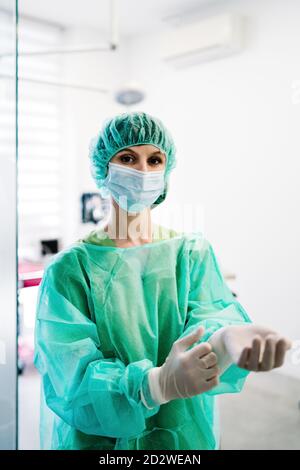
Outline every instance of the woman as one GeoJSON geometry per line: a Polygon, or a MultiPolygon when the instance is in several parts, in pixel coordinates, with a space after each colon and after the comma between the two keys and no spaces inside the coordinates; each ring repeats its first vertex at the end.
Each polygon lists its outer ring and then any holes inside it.
{"type": "Polygon", "coordinates": [[[41,431],[41,447],[51,449],[219,449],[219,436],[216,394],[240,392],[249,371],[269,370],[282,365],[286,350],[292,347],[288,339],[282,338],[271,329],[254,325],[240,303],[233,297],[222,276],[212,247],[201,233],[178,233],[153,224],[151,220],[151,209],[165,200],[171,171],[175,166],[175,147],[171,136],[160,120],[145,113],[138,112],[119,115],[107,121],[91,148],[91,169],[98,187],[104,197],[111,197],[114,211],[107,224],[57,254],[46,268],[39,292],[37,309],[35,363],[42,376],[41,431]]]}

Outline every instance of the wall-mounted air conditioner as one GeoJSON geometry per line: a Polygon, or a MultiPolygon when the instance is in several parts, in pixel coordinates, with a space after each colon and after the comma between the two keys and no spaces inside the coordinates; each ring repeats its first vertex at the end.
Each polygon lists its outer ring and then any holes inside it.
{"type": "Polygon", "coordinates": [[[243,25],[244,18],[234,14],[224,14],[208,18],[182,26],[177,27],[162,34],[162,59],[175,67],[183,67],[197,64],[215,59],[224,57],[240,51],[242,47],[243,25]]]}

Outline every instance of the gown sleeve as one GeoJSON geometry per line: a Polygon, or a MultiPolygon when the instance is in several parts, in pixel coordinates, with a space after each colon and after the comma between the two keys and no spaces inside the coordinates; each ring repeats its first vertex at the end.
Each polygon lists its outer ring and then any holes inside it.
{"type": "MultiPolygon", "coordinates": [[[[198,326],[202,325],[205,329],[204,335],[198,342],[209,341],[213,334],[221,328],[230,325],[236,324],[252,323],[250,318],[242,306],[235,298],[227,285],[221,272],[213,249],[210,243],[204,237],[201,236],[189,241],[188,257],[189,259],[189,271],[187,274],[188,297],[187,306],[187,317],[183,333],[180,337],[185,336],[198,326]]],[[[220,384],[206,393],[212,395],[223,393],[233,393],[241,391],[249,371],[243,369],[232,363],[220,376],[220,384]]]]}
{"type": "Polygon", "coordinates": [[[159,407],[156,403],[152,403],[144,376],[154,363],[147,359],[125,364],[116,357],[107,358],[103,355],[96,324],[91,318],[91,305],[89,281],[78,259],[70,255],[48,265],[38,292],[36,316],[34,364],[41,374],[45,399],[48,407],[69,425],[84,433],[112,437],[133,437],[141,433],[146,428],[144,419],[158,412],[159,407]],[[153,408],[146,407],[141,399],[141,387],[145,387],[144,394],[153,408]]]}

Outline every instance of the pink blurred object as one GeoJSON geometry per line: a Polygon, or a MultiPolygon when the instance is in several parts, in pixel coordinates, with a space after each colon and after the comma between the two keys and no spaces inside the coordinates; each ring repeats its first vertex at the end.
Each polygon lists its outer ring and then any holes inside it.
{"type": "Polygon", "coordinates": [[[25,260],[20,260],[19,262],[18,271],[20,288],[35,286],[39,285],[42,279],[44,267],[42,263],[33,262],[25,260]]]}
{"type": "Polygon", "coordinates": [[[20,336],[18,338],[18,356],[20,360],[21,360],[23,364],[28,365],[33,363],[34,351],[34,338],[29,336],[25,338],[24,338],[20,336]]]}

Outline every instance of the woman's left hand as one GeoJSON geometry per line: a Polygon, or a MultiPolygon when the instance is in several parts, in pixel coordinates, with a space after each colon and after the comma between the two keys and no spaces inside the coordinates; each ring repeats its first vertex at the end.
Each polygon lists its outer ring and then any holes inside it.
{"type": "Polygon", "coordinates": [[[250,371],[268,371],[283,365],[286,352],[291,348],[292,343],[288,338],[281,336],[276,332],[268,327],[252,324],[245,325],[231,325],[227,327],[223,333],[223,343],[233,362],[240,367],[250,371]]]}

